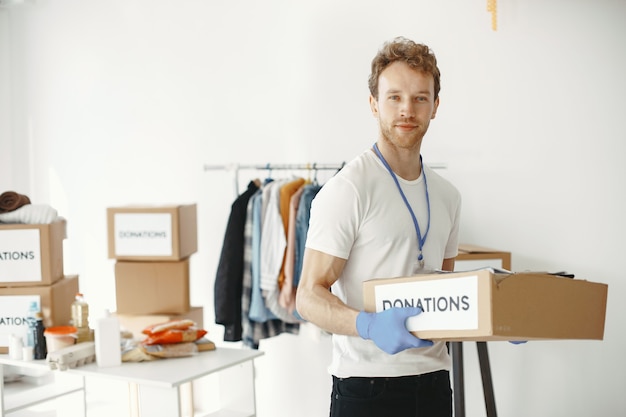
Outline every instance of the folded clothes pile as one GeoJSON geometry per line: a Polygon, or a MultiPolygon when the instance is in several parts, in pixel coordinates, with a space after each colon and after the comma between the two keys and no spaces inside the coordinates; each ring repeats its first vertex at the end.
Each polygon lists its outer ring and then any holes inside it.
{"type": "Polygon", "coordinates": [[[48,205],[42,204],[32,204],[28,196],[12,191],[6,191],[0,195],[0,223],[21,224],[47,224],[52,223],[59,219],[57,210],[48,205]]]}

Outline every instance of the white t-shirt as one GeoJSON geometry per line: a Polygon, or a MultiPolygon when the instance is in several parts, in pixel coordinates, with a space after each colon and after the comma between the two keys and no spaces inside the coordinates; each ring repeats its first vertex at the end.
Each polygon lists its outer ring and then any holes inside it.
{"type": "Polygon", "coordinates": [[[288,181],[285,179],[273,181],[267,184],[262,188],[261,239],[260,265],[261,273],[260,287],[263,291],[268,292],[275,291],[278,286],[278,278],[287,241],[285,236],[283,223],[279,208],[280,188],[288,181]]]}
{"type": "MultiPolygon", "coordinates": [[[[369,149],[348,164],[323,186],[312,202],[306,247],[347,260],[343,273],[332,287],[332,293],[348,305],[359,310],[363,309],[363,282],[373,278],[388,278],[413,275],[418,253],[417,235],[412,218],[392,177],[376,154],[369,149]]],[[[451,183],[426,166],[418,180],[408,181],[397,177],[405,195],[411,205],[423,237],[428,226],[428,215],[424,174],[426,175],[430,204],[430,225],[423,249],[425,271],[440,269],[444,258],[452,258],[457,255],[461,198],[460,193],[451,183]]],[[[393,376],[416,375],[450,368],[450,359],[444,342],[437,342],[432,347],[406,350],[394,355],[387,354],[376,346],[373,341],[344,335],[333,335],[333,359],[328,372],[339,377],[364,376],[393,376]]]]}

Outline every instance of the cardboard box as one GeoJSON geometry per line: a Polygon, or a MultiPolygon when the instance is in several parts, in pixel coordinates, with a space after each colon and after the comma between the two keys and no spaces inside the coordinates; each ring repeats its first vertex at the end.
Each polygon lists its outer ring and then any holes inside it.
{"type": "Polygon", "coordinates": [[[69,324],[71,319],[71,305],[75,298],[75,294],[79,291],[79,282],[77,274],[63,278],[48,286],[36,286],[0,288],[0,353],[7,353],[9,334],[15,334],[21,336],[25,342],[27,336],[29,308],[32,302],[37,302],[44,317],[44,326],[48,327],[69,324]]]}
{"type": "Polygon", "coordinates": [[[166,260],[180,260],[186,258],[197,251],[197,211],[196,204],[189,205],[145,206],[132,206],[107,208],[108,234],[108,255],[109,259],[142,261],[151,260],[161,261],[166,260]]]}
{"type": "Polygon", "coordinates": [[[204,324],[203,315],[203,307],[192,307],[188,312],[180,314],[156,314],[148,315],[126,314],[115,313],[115,315],[118,319],[122,329],[131,332],[136,340],[143,340],[146,336],[141,332],[147,327],[154,324],[167,322],[173,320],[178,320],[189,319],[194,321],[198,328],[203,328],[204,324]]]}
{"type": "Polygon", "coordinates": [[[50,285],[64,277],[63,260],[63,241],[66,237],[66,220],[61,220],[48,224],[0,224],[0,287],[50,285]]]}
{"type": "Polygon", "coordinates": [[[191,308],[190,301],[189,258],[180,261],[146,262],[116,261],[115,268],[116,298],[117,312],[123,314],[178,314],[187,313],[191,308]]]}
{"type": "Polygon", "coordinates": [[[392,306],[416,305],[422,307],[423,313],[407,320],[407,328],[422,339],[454,341],[527,340],[552,339],[603,339],[608,285],[540,273],[495,274],[489,269],[474,271],[371,280],[364,283],[364,306],[366,311],[381,311],[392,306]]]}
{"type": "Polygon", "coordinates": [[[507,252],[475,245],[465,244],[459,244],[458,253],[455,264],[455,270],[459,271],[468,270],[472,270],[487,267],[509,270],[511,270],[511,253],[507,252]]]}

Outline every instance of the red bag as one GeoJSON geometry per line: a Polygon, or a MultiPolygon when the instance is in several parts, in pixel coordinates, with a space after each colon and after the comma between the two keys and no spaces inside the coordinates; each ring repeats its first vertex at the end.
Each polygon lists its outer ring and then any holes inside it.
{"type": "Polygon", "coordinates": [[[194,342],[204,336],[208,332],[205,330],[192,327],[185,330],[172,329],[150,334],[142,343],[145,345],[164,344],[168,344],[186,342],[194,342]]]}

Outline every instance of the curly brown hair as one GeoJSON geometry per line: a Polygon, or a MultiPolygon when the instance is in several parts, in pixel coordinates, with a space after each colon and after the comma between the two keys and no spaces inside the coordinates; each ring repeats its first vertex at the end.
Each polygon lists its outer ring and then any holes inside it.
{"type": "Polygon", "coordinates": [[[437,99],[440,89],[440,72],[437,66],[437,61],[435,56],[428,46],[413,41],[403,37],[397,37],[392,40],[385,42],[372,61],[371,66],[371,73],[369,77],[368,84],[371,95],[378,100],[378,85],[379,77],[383,70],[393,62],[400,61],[407,63],[410,67],[416,70],[433,76],[434,82],[434,98],[437,99]]]}

